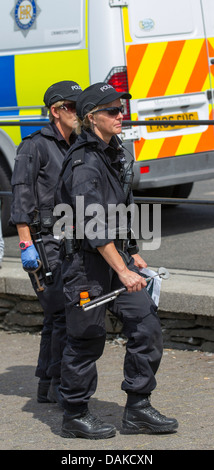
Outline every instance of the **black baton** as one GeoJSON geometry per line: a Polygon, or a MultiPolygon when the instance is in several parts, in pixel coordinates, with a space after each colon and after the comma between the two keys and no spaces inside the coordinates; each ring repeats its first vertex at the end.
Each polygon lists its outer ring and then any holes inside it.
{"type": "Polygon", "coordinates": [[[111,301],[112,300],[113,300],[119,295],[127,290],[126,287],[123,287],[119,289],[111,292],[102,296],[98,297],[98,298],[86,303],[83,306],[82,304],[82,309],[85,311],[111,301]]]}
{"type": "Polygon", "coordinates": [[[33,241],[37,250],[39,254],[40,259],[42,263],[42,270],[44,274],[46,283],[49,284],[53,283],[53,276],[50,268],[43,241],[39,222],[35,222],[30,225],[30,229],[33,241]]]}

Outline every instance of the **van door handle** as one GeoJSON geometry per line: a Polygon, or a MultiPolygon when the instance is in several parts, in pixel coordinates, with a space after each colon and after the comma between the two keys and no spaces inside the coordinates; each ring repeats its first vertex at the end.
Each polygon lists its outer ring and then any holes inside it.
{"type": "Polygon", "coordinates": [[[213,65],[214,65],[214,58],[210,58],[210,64],[213,65]]]}

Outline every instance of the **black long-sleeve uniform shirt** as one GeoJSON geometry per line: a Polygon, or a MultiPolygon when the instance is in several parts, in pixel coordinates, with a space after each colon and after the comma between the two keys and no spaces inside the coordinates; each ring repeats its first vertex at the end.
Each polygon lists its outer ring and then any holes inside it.
{"type": "Polygon", "coordinates": [[[120,238],[119,230],[123,231],[121,225],[121,218],[117,212],[115,219],[115,208],[122,204],[123,212],[122,224],[125,223],[124,232],[127,227],[127,218],[124,209],[133,202],[133,198],[131,190],[125,195],[123,182],[126,163],[123,150],[118,138],[113,137],[108,145],[90,130],[82,131],[76,142],[70,149],[65,161],[65,167],[61,178],[60,187],[60,201],[71,206],[74,213],[74,221],[76,226],[77,238],[81,237],[83,240],[82,244],[83,248],[90,251],[94,251],[98,246],[102,246],[114,240],[117,232],[117,238],[120,238]],[[81,149],[84,148],[84,158],[80,160],[81,149]]]}
{"type": "MultiPolygon", "coordinates": [[[[29,225],[34,221],[35,210],[41,214],[50,210],[50,214],[54,207],[54,192],[65,156],[69,148],[69,146],[55,125],[51,123],[23,139],[17,150],[14,169],[11,182],[13,195],[11,209],[11,213],[10,224],[15,225],[25,223],[29,225]]],[[[54,259],[59,243],[50,233],[44,233],[43,237],[50,260],[54,259]]],[[[76,136],[71,133],[71,143],[75,142],[76,136]]]]}

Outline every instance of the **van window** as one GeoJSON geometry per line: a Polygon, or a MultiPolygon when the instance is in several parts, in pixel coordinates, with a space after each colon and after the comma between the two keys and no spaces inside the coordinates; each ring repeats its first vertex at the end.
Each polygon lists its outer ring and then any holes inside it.
{"type": "Polygon", "coordinates": [[[4,2],[4,6],[1,10],[0,21],[0,53],[20,53],[32,50],[42,51],[45,49],[69,48],[69,46],[80,47],[83,40],[83,6],[84,0],[16,0],[12,2],[4,2]]]}
{"type": "Polygon", "coordinates": [[[140,38],[160,36],[173,35],[188,33],[193,31],[193,18],[191,6],[189,0],[180,0],[176,1],[168,0],[163,0],[159,1],[155,0],[131,0],[128,7],[129,11],[130,32],[132,37],[140,38]]]}

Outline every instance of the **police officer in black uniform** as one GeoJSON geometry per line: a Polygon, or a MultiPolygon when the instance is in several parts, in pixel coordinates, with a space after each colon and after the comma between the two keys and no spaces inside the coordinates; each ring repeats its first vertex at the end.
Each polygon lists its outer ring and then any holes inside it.
{"type": "Polygon", "coordinates": [[[117,217],[115,236],[112,221],[112,214],[109,208],[121,204],[126,208],[132,201],[132,194],[126,177],[127,173],[122,146],[117,135],[121,132],[123,113],[120,98],[130,99],[130,95],[123,92],[119,93],[111,86],[104,83],[97,83],[84,90],[77,99],[77,114],[81,123],[82,131],[78,139],[68,152],[58,187],[62,203],[69,204],[73,208],[76,236],[71,253],[64,248],[62,267],[64,286],[68,342],[63,353],[61,379],[61,392],[63,399],[64,412],[62,430],[62,437],[106,438],[114,436],[116,431],[114,426],[104,423],[92,415],[88,408],[89,399],[96,389],[97,381],[96,360],[102,355],[105,343],[105,305],[97,306],[85,312],[79,305],[80,292],[87,291],[91,299],[124,286],[126,291],[108,304],[108,309],[123,322],[123,331],[127,338],[126,353],[124,364],[124,379],[121,387],[127,394],[127,401],[123,418],[123,431],[133,433],[174,432],[179,424],[175,419],[165,417],[152,407],[149,397],[156,384],[155,375],[159,366],[162,354],[162,340],[161,329],[156,306],[145,288],[146,283],[138,269],[146,265],[138,253],[138,247],[130,235],[130,222],[127,223],[127,237],[121,240],[118,235],[120,227],[117,217]]]}
{"type": "Polygon", "coordinates": [[[30,274],[32,284],[44,311],[44,321],[41,339],[40,349],[36,371],[36,376],[40,378],[38,386],[37,398],[39,402],[60,401],[59,389],[61,360],[66,339],[65,318],[63,291],[61,275],[61,263],[59,259],[59,240],[55,239],[52,232],[53,224],[54,191],[65,155],[71,145],[77,139],[74,130],[77,123],[76,116],[76,101],[81,91],[80,86],[74,81],[62,81],[54,84],[47,89],[44,96],[44,102],[49,110],[49,117],[50,123],[46,126],[23,139],[18,148],[12,180],[13,197],[10,223],[17,226],[20,242],[21,258],[24,269],[29,271],[37,269],[38,261],[41,257],[38,248],[43,248],[43,252],[47,259],[48,267],[48,272],[44,274],[44,259],[43,266],[37,273],[40,281],[41,291],[39,291],[34,275],[30,274]],[[36,232],[39,243],[36,247],[32,239],[32,232],[36,232]]]}

